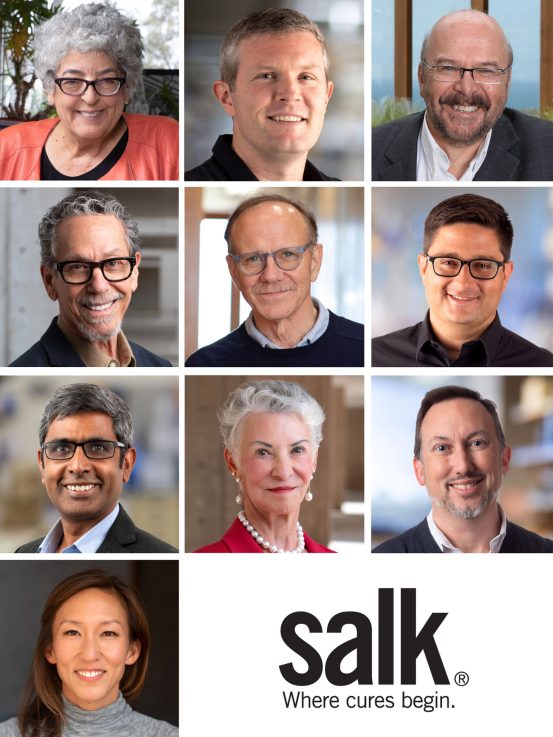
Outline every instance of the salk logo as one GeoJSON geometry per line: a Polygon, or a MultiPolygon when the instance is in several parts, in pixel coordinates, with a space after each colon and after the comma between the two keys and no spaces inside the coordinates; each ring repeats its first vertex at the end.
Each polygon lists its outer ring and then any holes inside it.
{"type": "MultiPolygon", "coordinates": [[[[290,614],[282,621],[281,634],[284,643],[307,663],[307,670],[299,673],[290,662],[279,666],[282,676],[291,684],[297,686],[313,685],[320,679],[324,671],[327,681],[336,686],[346,686],[356,682],[360,684],[373,684],[373,627],[370,619],[360,612],[350,611],[337,613],[328,622],[326,633],[340,633],[345,625],[354,625],[357,635],[334,649],[328,656],[325,663],[315,648],[300,637],[296,631],[297,625],[306,625],[311,633],[323,633],[323,627],[317,618],[309,612],[296,611],[290,614]],[[351,653],[356,653],[356,666],[352,671],[344,672],[341,667],[343,660],[351,653]]],[[[450,683],[434,637],[448,613],[432,613],[417,633],[416,620],[416,589],[401,589],[400,622],[400,664],[402,685],[416,684],[416,670],[417,660],[423,653],[435,684],[445,685],[450,683]]],[[[378,589],[378,679],[377,684],[394,684],[394,589],[378,589]]]]}

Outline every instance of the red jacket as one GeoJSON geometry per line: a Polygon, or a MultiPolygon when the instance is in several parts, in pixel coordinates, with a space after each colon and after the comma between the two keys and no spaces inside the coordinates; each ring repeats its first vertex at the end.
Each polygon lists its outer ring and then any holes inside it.
{"type": "MultiPolygon", "coordinates": [[[[200,548],[193,552],[200,553],[263,553],[262,549],[246,530],[238,518],[236,518],[231,526],[224,535],[222,540],[200,548]]],[[[314,541],[304,532],[305,543],[307,552],[312,553],[334,553],[336,552],[314,541]]]]}
{"type": "MultiPolygon", "coordinates": [[[[128,127],[128,143],[122,156],[110,171],[100,180],[178,180],[179,138],[179,127],[176,121],[168,117],[131,114],[123,114],[128,127]]],[[[58,117],[43,120],[27,122],[9,127],[0,132],[0,180],[40,180],[40,157],[48,135],[59,122],[58,117]]]]}

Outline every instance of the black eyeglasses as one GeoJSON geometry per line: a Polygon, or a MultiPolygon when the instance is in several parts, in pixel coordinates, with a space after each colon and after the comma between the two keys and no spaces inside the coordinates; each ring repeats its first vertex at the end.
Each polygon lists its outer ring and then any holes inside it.
{"type": "Polygon", "coordinates": [[[420,60],[427,68],[431,70],[431,76],[435,81],[452,82],[456,82],[462,80],[465,72],[470,72],[474,81],[479,84],[486,85],[493,85],[500,84],[504,76],[512,66],[510,65],[504,68],[487,67],[467,68],[448,65],[431,65],[424,59],[420,60]]]}
{"type": "Polygon", "coordinates": [[[62,92],[70,96],[82,96],[87,90],[89,86],[92,86],[97,94],[101,96],[111,96],[117,94],[126,81],[125,77],[108,77],[91,81],[79,78],[58,78],[54,79],[55,84],[59,87],[62,92]]]}
{"type": "Polygon", "coordinates": [[[279,249],[273,252],[255,252],[243,254],[228,254],[238,265],[241,271],[247,275],[258,275],[266,268],[268,257],[272,257],[279,268],[286,271],[290,271],[298,268],[302,261],[304,252],[316,244],[309,243],[304,246],[279,249]]]}
{"type": "Polygon", "coordinates": [[[123,281],[129,278],[136,264],[136,256],[105,259],[99,262],[89,261],[66,261],[56,263],[56,268],[65,282],[71,284],[83,284],[87,282],[92,278],[93,270],[98,267],[102,274],[107,281],[114,282],[123,281]]]}
{"type": "Polygon", "coordinates": [[[480,259],[462,260],[458,258],[445,256],[430,256],[426,255],[427,260],[431,262],[436,275],[444,277],[456,277],[460,272],[464,265],[468,266],[471,276],[476,279],[487,280],[495,278],[500,267],[505,265],[506,261],[499,261],[491,259],[480,259]]]}
{"type": "Polygon", "coordinates": [[[109,459],[114,456],[116,447],[127,448],[122,442],[99,439],[84,442],[62,441],[53,441],[42,444],[41,449],[49,460],[68,460],[72,458],[76,451],[77,447],[82,447],[86,457],[92,460],[100,460],[109,459]]]}

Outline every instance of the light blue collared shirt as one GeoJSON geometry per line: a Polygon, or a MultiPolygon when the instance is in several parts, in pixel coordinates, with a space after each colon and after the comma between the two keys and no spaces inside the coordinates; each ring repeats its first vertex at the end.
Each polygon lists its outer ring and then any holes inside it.
{"type": "MultiPolygon", "coordinates": [[[[319,339],[325,332],[328,327],[329,321],[329,310],[318,300],[312,297],[312,302],[318,311],[318,315],[315,323],[308,333],[292,348],[304,347],[309,345],[319,339]]],[[[265,348],[278,349],[283,348],[273,343],[256,328],[253,317],[253,312],[251,312],[245,322],[245,329],[249,336],[265,348]]]]}
{"type": "MultiPolygon", "coordinates": [[[[103,542],[109,530],[114,523],[119,513],[119,505],[117,504],[113,511],[105,517],[70,546],[61,550],[61,554],[84,553],[95,553],[103,542]]],[[[61,518],[53,526],[41,544],[38,552],[42,554],[49,553],[56,553],[63,535],[63,530],[61,518]]]]}

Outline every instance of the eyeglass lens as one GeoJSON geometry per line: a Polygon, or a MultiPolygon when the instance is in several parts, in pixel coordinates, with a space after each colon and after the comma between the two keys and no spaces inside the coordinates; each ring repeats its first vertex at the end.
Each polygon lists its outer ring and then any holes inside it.
{"type": "Polygon", "coordinates": [[[253,275],[261,273],[266,267],[268,257],[272,256],[276,264],[280,269],[289,271],[293,270],[299,266],[302,260],[305,247],[300,248],[284,248],[272,253],[253,253],[241,255],[239,261],[242,271],[246,274],[253,275]]]}
{"type": "Polygon", "coordinates": [[[80,443],[65,441],[45,443],[43,447],[46,457],[52,460],[66,460],[72,458],[75,453],[77,447],[82,447],[85,454],[89,459],[108,459],[114,456],[117,443],[113,441],[101,440],[94,440],[80,443]]]}
{"type": "Polygon", "coordinates": [[[107,78],[91,81],[75,78],[59,79],[59,85],[63,92],[69,95],[79,96],[83,94],[89,86],[93,86],[98,95],[109,96],[117,93],[122,85],[121,80],[116,78],[107,78]]]}
{"type": "MultiPolygon", "coordinates": [[[[495,277],[500,266],[494,261],[482,259],[467,261],[470,273],[474,278],[481,279],[491,279],[495,277]]],[[[464,263],[459,259],[450,257],[434,257],[432,261],[435,273],[440,276],[451,277],[458,276],[464,263]]]]}
{"type": "Polygon", "coordinates": [[[134,265],[132,260],[124,258],[119,259],[110,259],[98,263],[86,262],[69,262],[62,264],[61,273],[64,280],[69,283],[76,284],[85,283],[91,279],[93,270],[96,267],[100,268],[105,279],[109,281],[121,281],[127,279],[130,275],[134,265]]]}

